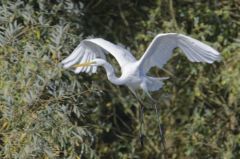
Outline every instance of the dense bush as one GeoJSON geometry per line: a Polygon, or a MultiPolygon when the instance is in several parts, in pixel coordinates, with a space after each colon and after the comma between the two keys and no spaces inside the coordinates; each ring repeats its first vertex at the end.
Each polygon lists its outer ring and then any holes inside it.
{"type": "MultiPolygon", "coordinates": [[[[154,36],[159,33],[170,32],[184,33],[207,43],[220,51],[223,57],[222,62],[211,65],[191,63],[177,49],[175,55],[165,67],[165,71],[154,69],[150,72],[156,76],[171,76],[162,90],[153,94],[154,98],[158,100],[161,111],[161,119],[165,126],[165,130],[167,146],[166,154],[167,158],[240,158],[240,129],[239,125],[240,115],[240,83],[239,79],[240,73],[240,25],[239,21],[240,13],[240,4],[238,0],[226,1],[189,0],[179,1],[154,0],[146,1],[142,0],[124,1],[117,0],[107,1],[90,1],[84,0],[80,2],[72,0],[44,0],[33,1],[19,0],[15,1],[1,0],[0,6],[0,158],[121,158],[160,158],[163,152],[160,145],[156,116],[153,109],[146,109],[144,118],[146,138],[144,148],[141,148],[138,136],[140,126],[139,121],[138,104],[126,88],[113,85],[107,80],[104,70],[100,68],[96,75],[91,76],[84,74],[76,75],[70,71],[61,69],[60,61],[71,53],[74,48],[82,39],[89,36],[102,37],[115,43],[120,43],[129,47],[136,57],[140,57],[154,36]]],[[[112,63],[117,66],[116,62],[112,58],[112,63]]]]}

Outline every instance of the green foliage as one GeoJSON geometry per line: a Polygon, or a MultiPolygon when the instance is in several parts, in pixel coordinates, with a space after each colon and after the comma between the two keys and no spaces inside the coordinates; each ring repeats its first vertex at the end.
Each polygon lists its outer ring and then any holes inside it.
{"type": "Polygon", "coordinates": [[[193,0],[175,1],[157,0],[145,1],[141,0],[127,1],[114,0],[110,1],[75,1],[71,0],[41,1],[14,1],[2,0],[0,4],[0,158],[99,158],[160,158],[162,154],[159,138],[156,115],[150,107],[146,109],[144,118],[146,135],[144,149],[141,148],[138,136],[140,126],[139,121],[138,104],[125,87],[117,87],[108,82],[104,72],[101,68],[96,75],[90,76],[84,74],[76,75],[68,70],[63,70],[60,65],[60,61],[70,53],[82,39],[91,36],[100,36],[117,43],[122,43],[130,48],[136,57],[140,57],[154,36],[159,33],[170,32],[178,32],[186,34],[205,42],[220,51],[223,57],[222,62],[211,65],[191,63],[177,50],[175,55],[165,67],[165,71],[154,70],[150,71],[156,76],[170,76],[161,92],[153,93],[154,98],[158,100],[161,111],[161,119],[165,126],[165,130],[167,146],[166,157],[171,158],[240,158],[240,136],[239,120],[240,86],[240,66],[239,62],[240,58],[240,25],[239,21],[240,13],[240,3],[236,0],[230,1],[224,0],[220,2],[216,1],[193,0]]]}

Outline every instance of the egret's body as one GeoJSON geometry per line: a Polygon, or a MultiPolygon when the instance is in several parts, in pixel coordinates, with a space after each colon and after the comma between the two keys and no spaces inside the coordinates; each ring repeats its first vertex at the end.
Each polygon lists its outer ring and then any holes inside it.
{"type": "Polygon", "coordinates": [[[161,69],[165,63],[169,60],[173,52],[174,48],[179,47],[191,62],[202,62],[211,63],[217,60],[220,60],[220,54],[215,50],[209,46],[197,40],[187,36],[181,34],[173,33],[168,33],[166,34],[160,34],[156,36],[140,59],[136,60],[134,56],[127,50],[117,45],[115,45],[105,40],[100,38],[90,39],[83,40],[79,45],[73,52],[69,57],[62,61],[64,68],[76,67],[75,73],[85,72],[91,74],[96,72],[98,66],[103,66],[105,69],[107,74],[108,80],[114,84],[119,85],[126,85],[134,94],[136,89],[141,89],[148,94],[148,92],[153,91],[157,91],[162,87],[164,78],[153,77],[147,76],[147,73],[151,67],[155,66],[161,69]],[[114,70],[111,64],[106,61],[105,55],[109,53],[115,57],[119,64],[121,68],[122,74],[120,77],[116,77],[114,70]]]}
{"type": "MultiPolygon", "coordinates": [[[[75,68],[74,72],[77,73],[84,72],[92,74],[96,72],[98,66],[102,66],[105,68],[107,75],[109,81],[116,85],[126,85],[137,98],[138,98],[135,92],[136,89],[141,89],[145,92],[150,96],[149,92],[159,90],[163,84],[163,80],[167,79],[166,77],[162,78],[156,77],[151,77],[146,74],[150,69],[150,68],[155,66],[161,69],[164,65],[170,58],[173,52],[174,48],[179,47],[191,62],[201,62],[212,63],[216,61],[220,60],[220,54],[215,50],[209,46],[197,40],[187,36],[181,34],[171,33],[166,34],[160,34],[155,37],[143,55],[139,60],[136,60],[134,56],[127,50],[119,46],[113,44],[105,40],[100,38],[90,39],[83,40],[73,52],[69,57],[62,61],[64,68],[68,68],[73,67],[75,68]],[[105,55],[109,54],[109,53],[115,57],[119,64],[121,68],[122,73],[120,77],[117,77],[111,64],[106,61],[105,55]]],[[[160,133],[163,138],[163,134],[160,126],[160,133]]],[[[143,106],[140,113],[143,114],[143,106]]],[[[138,99],[142,106],[144,104],[138,99]]],[[[142,114],[141,116],[141,121],[143,121],[142,114]]]]}

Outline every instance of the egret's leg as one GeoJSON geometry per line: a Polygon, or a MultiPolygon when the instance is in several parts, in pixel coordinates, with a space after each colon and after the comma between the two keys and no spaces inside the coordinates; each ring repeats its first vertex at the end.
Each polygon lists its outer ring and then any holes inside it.
{"type": "Polygon", "coordinates": [[[166,149],[166,145],[165,147],[166,143],[165,140],[164,133],[160,119],[160,113],[157,107],[157,106],[156,102],[154,105],[156,113],[158,119],[159,131],[161,139],[161,141],[163,148],[164,152],[166,149]]]}
{"type": "Polygon", "coordinates": [[[139,116],[140,123],[140,127],[139,136],[142,148],[144,145],[144,136],[143,132],[144,120],[143,121],[144,117],[144,106],[141,100],[136,96],[137,99],[140,105],[140,111],[139,109],[140,113],[140,118],[139,116]]]}
{"type": "Polygon", "coordinates": [[[131,92],[138,101],[140,105],[140,111],[139,109],[140,113],[140,118],[139,116],[140,123],[139,138],[140,138],[141,146],[142,148],[144,145],[144,138],[143,129],[144,119],[143,121],[144,117],[144,105],[140,98],[137,96],[136,92],[130,89],[131,91],[131,92]]]}
{"type": "Polygon", "coordinates": [[[140,138],[142,148],[144,145],[144,138],[143,129],[144,119],[143,121],[144,117],[144,105],[140,104],[140,138]]]}
{"type": "Polygon", "coordinates": [[[159,102],[152,98],[152,97],[149,92],[146,91],[146,93],[150,99],[152,101],[155,108],[156,113],[158,120],[157,118],[158,122],[159,130],[161,141],[160,141],[163,147],[164,152],[166,149],[166,145],[165,147],[166,144],[164,134],[163,127],[160,120],[160,112],[157,107],[157,103],[159,102]]]}

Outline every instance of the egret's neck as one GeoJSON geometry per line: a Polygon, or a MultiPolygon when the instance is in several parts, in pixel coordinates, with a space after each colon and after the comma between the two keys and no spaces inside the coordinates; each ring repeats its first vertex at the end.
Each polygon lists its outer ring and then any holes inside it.
{"type": "Polygon", "coordinates": [[[123,80],[119,79],[121,78],[116,77],[114,70],[112,66],[112,65],[107,62],[105,62],[103,66],[105,69],[107,74],[108,80],[114,84],[119,85],[125,84],[123,82],[123,80]]]}

